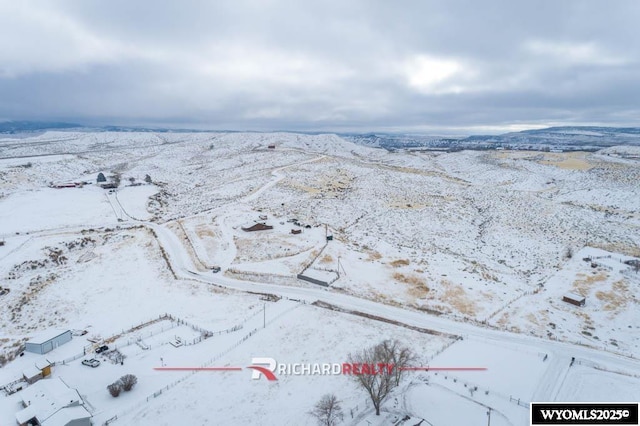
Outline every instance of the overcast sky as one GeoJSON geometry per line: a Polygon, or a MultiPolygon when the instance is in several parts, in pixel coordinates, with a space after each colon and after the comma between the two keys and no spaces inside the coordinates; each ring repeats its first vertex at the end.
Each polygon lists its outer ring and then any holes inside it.
{"type": "Polygon", "coordinates": [[[144,125],[246,130],[404,131],[430,133],[486,133],[565,124],[640,125],[640,1],[540,1],[403,1],[345,0],[329,1],[271,0],[195,1],[91,0],[59,1],[0,0],[0,120],[64,120],[90,124],[144,125]]]}

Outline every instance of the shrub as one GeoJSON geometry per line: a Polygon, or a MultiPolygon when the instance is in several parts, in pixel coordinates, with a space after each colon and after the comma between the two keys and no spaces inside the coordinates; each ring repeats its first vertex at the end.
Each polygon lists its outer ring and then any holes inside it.
{"type": "Polygon", "coordinates": [[[118,397],[121,392],[123,388],[121,383],[118,381],[107,386],[107,388],[112,397],[118,397]]]}
{"type": "Polygon", "coordinates": [[[119,380],[121,384],[124,391],[130,391],[137,382],[137,378],[136,376],[131,374],[129,374],[122,376],[119,380]]]}

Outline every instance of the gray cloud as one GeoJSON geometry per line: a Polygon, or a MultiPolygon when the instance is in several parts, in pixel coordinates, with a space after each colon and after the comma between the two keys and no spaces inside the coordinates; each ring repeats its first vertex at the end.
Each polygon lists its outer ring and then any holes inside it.
{"type": "Polygon", "coordinates": [[[597,1],[477,2],[468,1],[350,2],[249,1],[215,2],[190,0],[179,2],[61,1],[0,1],[0,119],[61,119],[100,124],[167,124],[186,127],[238,129],[468,131],[569,123],[586,124],[637,125],[640,96],[640,37],[636,27],[640,12],[638,1],[601,2],[597,1]]]}

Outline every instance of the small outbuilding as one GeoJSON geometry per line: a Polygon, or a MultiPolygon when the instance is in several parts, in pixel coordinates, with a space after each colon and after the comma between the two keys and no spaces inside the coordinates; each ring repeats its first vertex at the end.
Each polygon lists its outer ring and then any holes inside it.
{"type": "Polygon", "coordinates": [[[566,293],[563,297],[563,301],[580,307],[585,306],[586,302],[586,298],[583,296],[573,293],[566,293]]]}
{"type": "Polygon", "coordinates": [[[290,233],[295,235],[300,234],[301,234],[302,230],[300,229],[291,229],[290,233]]]}
{"type": "Polygon", "coordinates": [[[40,370],[43,378],[47,377],[51,375],[51,364],[48,360],[44,359],[40,360],[35,363],[35,367],[40,370]]]}
{"type": "Polygon", "coordinates": [[[53,350],[65,343],[69,342],[72,338],[72,334],[70,330],[51,330],[53,331],[48,331],[34,337],[26,343],[25,348],[26,351],[38,354],[44,354],[53,350]]]}
{"type": "Polygon", "coordinates": [[[42,371],[34,366],[23,370],[23,378],[28,384],[32,384],[43,378],[42,371]]]}
{"type": "Polygon", "coordinates": [[[243,226],[241,229],[246,232],[252,232],[265,230],[269,230],[273,229],[273,226],[267,225],[263,223],[256,223],[252,225],[243,226]]]}

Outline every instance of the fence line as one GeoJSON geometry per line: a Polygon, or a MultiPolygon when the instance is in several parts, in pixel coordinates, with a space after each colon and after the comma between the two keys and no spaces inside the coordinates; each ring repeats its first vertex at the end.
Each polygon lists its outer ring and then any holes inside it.
{"type": "MultiPolygon", "coordinates": [[[[202,368],[210,366],[222,357],[245,342],[259,331],[259,329],[254,329],[244,336],[232,345],[209,360],[199,366],[202,368]]],[[[147,403],[160,396],[165,392],[183,382],[198,372],[199,371],[195,370],[167,385],[147,396],[143,402],[147,403]]],[[[138,404],[118,413],[106,421],[103,425],[108,425],[117,420],[121,417],[132,412],[141,406],[138,404]]]]}
{"type": "MultiPolygon", "coordinates": [[[[254,328],[229,347],[203,363],[198,367],[205,368],[210,366],[214,363],[245,342],[250,338],[260,331],[260,328],[254,328]]],[[[147,396],[143,402],[147,403],[160,396],[165,392],[183,382],[200,371],[194,369],[193,371],[158,390],[147,396]]],[[[115,421],[120,417],[130,413],[139,408],[140,408],[140,405],[135,405],[115,415],[104,423],[105,426],[115,421]]],[[[265,323],[265,327],[278,319],[284,315],[299,307],[300,303],[293,306],[293,307],[282,312],[265,323]]],[[[251,319],[255,314],[250,317],[251,319]]]]}
{"type": "MultiPolygon", "coordinates": [[[[148,334],[141,334],[135,337],[131,337],[127,339],[126,343],[114,344],[113,349],[123,348],[139,342],[144,338],[148,338],[166,331],[181,325],[187,326],[202,334],[189,342],[184,342],[185,346],[197,344],[210,337],[217,335],[226,334],[240,330],[244,327],[244,323],[255,316],[257,314],[253,314],[245,319],[242,323],[237,324],[227,329],[216,331],[211,331],[179,318],[167,313],[165,313],[157,318],[141,323],[106,339],[101,340],[105,343],[110,343],[122,338],[124,334],[136,332],[143,328],[164,320],[170,321],[169,328],[162,327],[158,330],[148,332],[148,334]]],[[[83,352],[67,358],[61,361],[52,362],[52,366],[69,363],[85,356],[92,351],[94,345],[88,345],[83,348],[83,352]]]]}

